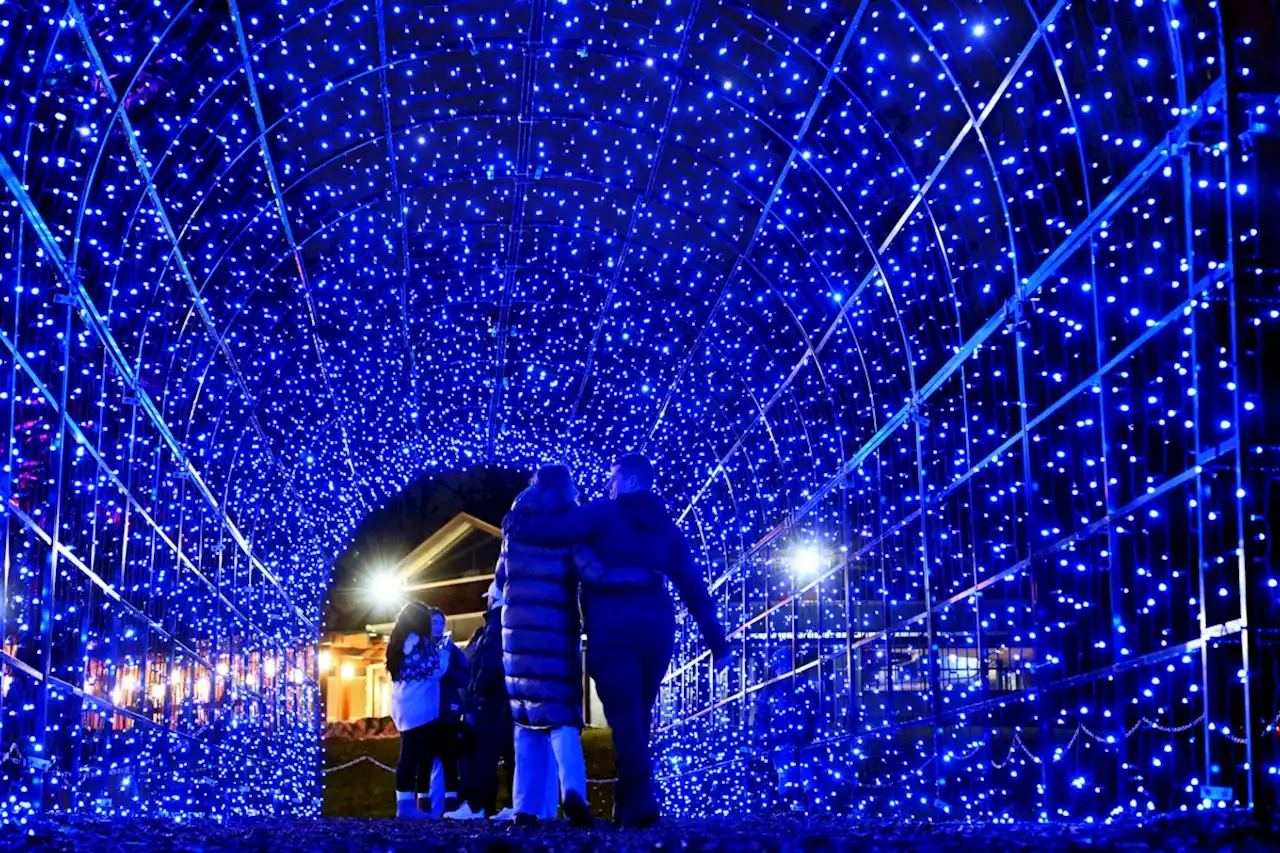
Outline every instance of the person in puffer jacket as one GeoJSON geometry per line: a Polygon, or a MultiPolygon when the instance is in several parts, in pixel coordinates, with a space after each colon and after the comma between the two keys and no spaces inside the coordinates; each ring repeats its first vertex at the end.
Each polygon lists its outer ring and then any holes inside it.
{"type": "Polygon", "coordinates": [[[504,539],[495,578],[506,602],[502,612],[503,663],[515,731],[516,770],[513,797],[517,823],[527,825],[554,811],[552,804],[543,802],[547,795],[547,775],[553,758],[558,769],[564,811],[574,826],[592,826],[587,800],[585,764],[581,744],[583,685],[581,667],[581,630],[577,599],[578,585],[569,548],[534,546],[513,530],[537,526],[576,507],[578,493],[568,469],[560,464],[539,468],[527,489],[518,496],[504,522],[504,539]]]}
{"type": "Polygon", "coordinates": [[[648,459],[638,453],[621,456],[613,466],[608,496],[575,509],[538,518],[518,517],[504,531],[519,541],[546,546],[578,546],[576,553],[582,575],[581,606],[587,637],[587,669],[594,680],[611,727],[618,771],[614,800],[614,818],[625,827],[646,827],[659,820],[659,808],[653,788],[650,742],[652,710],[673,652],[676,613],[666,582],[673,584],[720,667],[732,660],[732,651],[701,573],[693,558],[684,535],[670,517],[662,500],[653,493],[654,471],[648,459]],[[586,548],[593,550],[600,563],[592,569],[586,548]]]}
{"type": "Polygon", "coordinates": [[[398,614],[388,645],[386,666],[391,679],[391,717],[401,737],[401,748],[396,770],[397,818],[430,819],[432,812],[430,796],[432,766],[438,758],[443,760],[451,748],[447,736],[438,725],[440,713],[440,683],[449,665],[449,650],[442,645],[443,615],[420,602],[409,602],[398,614]]]}

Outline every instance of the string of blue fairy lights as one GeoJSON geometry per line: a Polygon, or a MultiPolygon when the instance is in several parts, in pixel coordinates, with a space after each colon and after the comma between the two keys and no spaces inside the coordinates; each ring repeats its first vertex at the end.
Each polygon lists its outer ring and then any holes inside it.
{"type": "Polygon", "coordinates": [[[1,106],[0,409],[6,452],[0,484],[9,517],[0,587],[0,818],[20,821],[39,811],[176,815],[318,814],[321,800],[319,631],[331,565],[363,517],[426,473],[488,465],[527,468],[559,458],[593,494],[616,453],[644,448],[703,561],[725,622],[744,645],[737,667],[716,677],[691,625],[683,624],[654,725],[665,809],[676,816],[795,808],[846,814],[1092,820],[1249,803],[1277,783],[1270,663],[1256,637],[1275,609],[1277,576],[1267,552],[1267,338],[1277,319],[1268,243],[1258,234],[1271,188],[1254,151],[1274,121],[1264,18],[1209,0],[860,0],[848,3],[727,0],[174,2],[0,3],[0,71],[10,96],[1,106]]]}

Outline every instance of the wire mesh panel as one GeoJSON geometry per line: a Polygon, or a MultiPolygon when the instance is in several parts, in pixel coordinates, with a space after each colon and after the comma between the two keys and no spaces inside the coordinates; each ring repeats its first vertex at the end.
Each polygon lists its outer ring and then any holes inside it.
{"type": "MultiPolygon", "coordinates": [[[[815,517],[825,498],[800,505],[748,564],[730,555],[723,584],[733,590],[751,573],[791,574],[798,586],[814,560],[833,566],[840,584],[815,586],[818,600],[844,607],[834,659],[794,650],[728,602],[722,612],[744,647],[709,709],[767,703],[771,685],[785,684],[785,714],[731,724],[693,708],[663,712],[657,733],[667,807],[683,814],[724,813],[743,807],[869,813],[901,812],[982,818],[1087,819],[1265,801],[1274,795],[1275,769],[1260,772],[1276,725],[1266,683],[1272,594],[1251,611],[1245,539],[1251,495],[1240,473],[1267,443],[1241,444],[1264,398],[1257,382],[1241,387],[1241,369],[1256,355],[1232,336],[1265,313],[1239,261],[1264,255],[1255,232],[1226,224],[1265,178],[1252,171],[1244,103],[1229,89],[1250,73],[1240,53],[1259,37],[1209,4],[1047,3],[997,13],[978,4],[871,3],[845,18],[855,35],[844,70],[851,85],[826,92],[827,122],[814,135],[826,158],[868,129],[865,101],[915,89],[911,114],[884,128],[892,109],[876,112],[873,138],[900,142],[900,173],[916,176],[896,225],[881,230],[875,269],[849,299],[833,327],[870,355],[872,406],[833,424],[856,434],[871,416],[873,431],[850,442],[826,489],[841,507],[820,523],[815,517]],[[730,802],[701,792],[731,780],[744,789],[730,802]],[[767,681],[751,681],[764,661],[790,661],[767,681]]],[[[782,465],[800,469],[818,458],[783,440],[782,465]]],[[[690,497],[691,511],[712,515],[720,495],[711,490],[690,497]]],[[[853,347],[817,348],[813,360],[837,365],[853,347]]],[[[774,409],[761,416],[785,436],[787,424],[774,409]]],[[[861,196],[889,191],[869,181],[861,196]]]]}

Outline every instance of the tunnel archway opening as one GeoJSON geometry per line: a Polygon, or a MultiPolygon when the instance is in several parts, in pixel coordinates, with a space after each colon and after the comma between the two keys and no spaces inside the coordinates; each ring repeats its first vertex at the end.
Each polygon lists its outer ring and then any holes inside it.
{"type": "Polygon", "coordinates": [[[227,0],[19,4],[0,49],[9,97],[0,126],[1,213],[0,424],[6,431],[0,810],[314,815],[318,806],[316,636],[333,564],[363,517],[424,473],[491,463],[526,470],[555,457],[592,482],[617,452],[640,448],[656,459],[663,493],[699,550],[726,623],[745,643],[742,665],[721,679],[685,626],[657,714],[661,782],[671,814],[696,815],[792,805],[847,814],[924,813],[974,818],[1085,819],[1253,802],[1274,795],[1274,729],[1258,631],[1274,622],[1275,576],[1267,555],[1267,343],[1276,266],[1258,228],[1275,193],[1268,172],[1276,9],[1270,2],[871,0],[803,6],[769,0],[473,3],[227,0]]]}
{"type": "MultiPolygon", "coordinates": [[[[395,601],[376,600],[375,580],[392,572],[427,539],[463,512],[497,528],[516,495],[527,485],[531,472],[491,466],[478,466],[470,469],[426,473],[364,517],[343,552],[334,560],[325,626],[327,630],[353,630],[374,622],[385,621],[395,601]]],[[[479,572],[493,572],[491,548],[485,548],[482,543],[466,542],[421,568],[405,567],[414,572],[413,581],[420,583],[452,579],[479,572]],[[478,555],[489,561],[487,566],[474,562],[478,555]]]]}

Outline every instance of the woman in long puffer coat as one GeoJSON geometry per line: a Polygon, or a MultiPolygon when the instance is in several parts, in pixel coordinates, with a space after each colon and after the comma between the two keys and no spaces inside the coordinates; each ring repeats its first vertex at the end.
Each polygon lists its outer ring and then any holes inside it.
{"type": "Polygon", "coordinates": [[[591,826],[592,820],[587,804],[585,764],[580,739],[582,700],[581,629],[577,595],[578,585],[570,549],[534,546],[507,534],[517,524],[536,524],[539,517],[564,512],[576,506],[578,493],[568,468],[553,464],[539,469],[504,521],[504,541],[495,579],[507,603],[502,614],[503,662],[515,730],[516,769],[513,799],[518,823],[528,824],[553,811],[555,805],[542,802],[547,796],[546,779],[552,757],[558,766],[564,811],[574,826],[591,826]]]}

